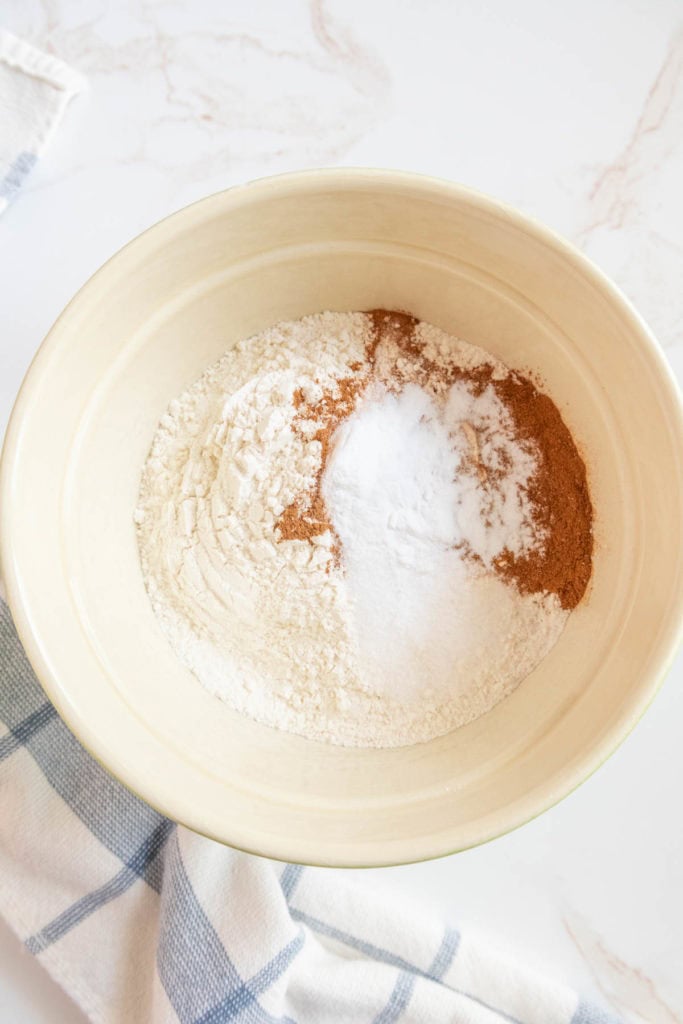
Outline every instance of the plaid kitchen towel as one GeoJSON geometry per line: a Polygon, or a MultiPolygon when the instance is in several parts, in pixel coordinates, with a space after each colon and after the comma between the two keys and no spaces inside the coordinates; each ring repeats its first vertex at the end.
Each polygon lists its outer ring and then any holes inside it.
{"type": "Polygon", "coordinates": [[[369,894],[320,869],[275,863],[223,847],[167,820],[124,788],[84,751],[45,698],[19,642],[6,605],[0,599],[0,910],[25,944],[93,1021],[109,1024],[372,1024],[510,1024],[615,1024],[617,1019],[578,998],[573,991],[535,975],[418,909],[369,894]]]}
{"type": "Polygon", "coordinates": [[[37,161],[56,129],[69,100],[83,88],[84,82],[80,75],[56,58],[40,51],[6,31],[0,29],[0,214],[4,211],[37,161]]]}

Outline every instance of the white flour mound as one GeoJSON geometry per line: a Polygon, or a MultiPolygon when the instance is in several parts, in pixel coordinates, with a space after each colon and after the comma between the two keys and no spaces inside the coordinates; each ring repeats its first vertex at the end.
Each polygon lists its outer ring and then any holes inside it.
{"type": "MultiPolygon", "coordinates": [[[[368,315],[324,313],[274,327],[234,348],[170,405],[159,426],[143,471],[136,521],[143,574],[154,609],[175,653],[210,691],[259,722],[336,744],[384,747],[427,741],[483,714],[514,689],[554,645],[568,617],[554,595],[521,595],[489,570],[503,547],[519,555],[544,542],[533,529],[523,487],[536,467],[534,452],[516,443],[507,413],[490,387],[477,397],[461,381],[439,398],[409,384],[400,394],[368,392],[337,430],[323,480],[323,495],[342,548],[341,564],[334,559],[332,531],[310,540],[281,540],[276,522],[286,507],[313,487],[322,459],[321,443],[293,427],[296,391],[311,404],[337,380],[363,374],[371,327],[368,315]],[[481,466],[506,471],[494,502],[479,485],[481,466]],[[479,440],[479,471],[471,457],[472,429],[479,440]],[[476,563],[463,556],[462,543],[479,558],[476,563]]],[[[485,353],[427,325],[419,326],[428,355],[467,367],[490,363],[501,376],[506,370],[485,353]]]]}

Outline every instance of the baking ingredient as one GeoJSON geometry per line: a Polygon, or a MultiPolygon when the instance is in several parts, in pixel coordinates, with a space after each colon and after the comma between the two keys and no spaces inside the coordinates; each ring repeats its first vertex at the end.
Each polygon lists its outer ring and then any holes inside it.
{"type": "Polygon", "coordinates": [[[158,428],[144,469],[136,518],[143,573],[154,610],[177,655],[210,691],[260,722],[333,743],[385,746],[424,741],[480,716],[515,688],[553,646],[590,575],[591,512],[583,464],[553,403],[485,352],[406,315],[377,310],[370,313],[326,313],[278,325],[236,346],[170,405],[158,428]]]}
{"type": "Polygon", "coordinates": [[[563,608],[570,610],[576,606],[586,592],[592,569],[593,536],[592,531],[592,508],[584,463],[569,432],[552,400],[535,388],[532,382],[518,374],[509,374],[494,384],[497,394],[509,410],[517,436],[535,445],[539,453],[538,470],[529,484],[528,495],[533,506],[535,523],[545,534],[545,544],[522,554],[509,548],[496,560],[496,570],[505,577],[512,580],[523,594],[543,590],[557,594],[563,608]]]}

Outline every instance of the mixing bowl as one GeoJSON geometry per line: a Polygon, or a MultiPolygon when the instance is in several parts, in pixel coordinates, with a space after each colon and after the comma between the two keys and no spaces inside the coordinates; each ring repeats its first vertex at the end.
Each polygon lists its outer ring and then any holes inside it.
{"type": "Polygon", "coordinates": [[[82,288],[52,329],[24,381],[6,438],[1,477],[2,563],[11,609],[30,660],[49,697],[78,738],[112,773],[163,813],[208,836],[256,853],[303,862],[352,866],[405,862],[463,849],[518,826],[559,800],[594,770],[627,734],[654,694],[678,642],[682,611],[683,431],[677,390],[648,330],[620,293],[572,247],[506,206],[453,184],[407,174],[372,170],[330,170],[266,179],[207,198],[156,225],[119,252],[82,288]],[[553,651],[515,693],[484,717],[431,743],[395,749],[361,750],[324,745],[255,724],[208,694],[175,657],[156,620],[143,585],[132,517],[143,463],[156,425],[168,402],[237,341],[279,320],[323,310],[361,310],[375,307],[401,308],[493,352],[512,367],[537,374],[561,410],[586,460],[596,514],[594,571],[590,589],[553,651]]]}

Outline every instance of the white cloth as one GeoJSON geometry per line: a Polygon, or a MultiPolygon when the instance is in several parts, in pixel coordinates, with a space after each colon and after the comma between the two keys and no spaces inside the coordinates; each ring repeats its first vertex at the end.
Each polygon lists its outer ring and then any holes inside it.
{"type": "Polygon", "coordinates": [[[124,788],[83,750],[45,698],[19,643],[6,605],[0,600],[0,909],[22,940],[95,1022],[110,1024],[394,1024],[615,1024],[616,1018],[580,999],[571,989],[539,976],[408,902],[380,897],[322,869],[278,864],[227,848],[171,823],[124,788]]]}
{"type": "Polygon", "coordinates": [[[84,79],[60,60],[37,49],[6,31],[0,29],[0,214],[5,210],[49,142],[58,125],[67,104],[84,86],[84,79]]]}

